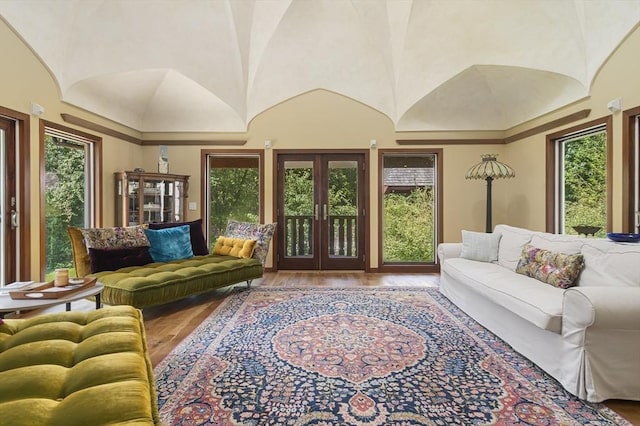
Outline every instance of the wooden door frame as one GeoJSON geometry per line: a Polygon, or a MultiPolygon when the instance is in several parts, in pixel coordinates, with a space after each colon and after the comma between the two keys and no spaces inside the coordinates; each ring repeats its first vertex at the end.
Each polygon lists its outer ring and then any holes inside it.
{"type": "Polygon", "coordinates": [[[17,246],[16,254],[18,267],[16,271],[16,280],[25,280],[32,279],[31,274],[31,250],[30,215],[27,213],[31,211],[30,198],[30,115],[0,106],[0,116],[15,122],[16,140],[16,147],[18,154],[16,160],[16,182],[14,182],[17,194],[18,229],[16,235],[16,241],[17,246]]]}
{"type": "MultiPolygon", "coordinates": [[[[289,155],[293,154],[310,155],[345,154],[357,154],[363,156],[364,170],[363,192],[365,213],[363,220],[363,225],[364,233],[363,237],[364,257],[364,272],[371,272],[370,261],[370,232],[367,232],[370,228],[370,154],[369,150],[347,149],[343,150],[327,149],[274,149],[272,160],[272,180],[273,184],[272,213],[272,218],[278,218],[279,195],[278,164],[280,155],[289,155]]],[[[276,232],[273,237],[273,247],[274,251],[273,260],[273,268],[269,271],[277,272],[278,268],[279,242],[279,232],[276,232]]]]}

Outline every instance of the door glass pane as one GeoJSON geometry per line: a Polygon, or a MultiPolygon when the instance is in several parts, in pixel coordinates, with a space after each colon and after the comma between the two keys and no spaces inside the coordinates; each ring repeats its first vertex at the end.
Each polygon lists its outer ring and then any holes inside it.
{"type": "Polygon", "coordinates": [[[606,173],[607,167],[606,144],[606,132],[601,130],[575,138],[570,138],[562,142],[562,168],[561,172],[562,180],[561,227],[560,232],[568,234],[588,233],[600,237],[606,237],[606,212],[607,200],[606,173]]]}
{"type": "Polygon", "coordinates": [[[358,229],[357,225],[358,217],[358,161],[328,161],[328,196],[327,219],[328,245],[329,257],[357,257],[358,237],[358,229]]]}
{"type": "MultiPolygon", "coordinates": [[[[47,281],[56,268],[73,268],[73,261],[71,247],[67,233],[67,226],[84,227],[89,226],[87,222],[89,215],[85,201],[87,188],[86,181],[86,166],[87,160],[85,145],[56,136],[45,135],[45,242],[46,246],[45,273],[47,281]]],[[[76,276],[72,269],[69,276],[76,276]]]]}
{"type": "MultiPolygon", "coordinates": [[[[219,236],[224,235],[229,220],[257,223],[260,218],[260,157],[256,155],[248,156],[218,155],[209,155],[208,227],[209,241],[213,245],[219,236]]],[[[184,191],[183,187],[178,187],[176,191],[184,191]]]]}
{"type": "Polygon", "coordinates": [[[383,159],[383,184],[382,191],[383,213],[383,263],[431,263],[435,261],[435,228],[436,213],[435,196],[436,156],[432,154],[384,154],[383,159]]]}
{"type": "Polygon", "coordinates": [[[314,166],[312,161],[284,161],[284,207],[285,225],[284,229],[285,237],[285,257],[312,257],[314,237],[313,221],[316,210],[314,203],[314,166]]]}

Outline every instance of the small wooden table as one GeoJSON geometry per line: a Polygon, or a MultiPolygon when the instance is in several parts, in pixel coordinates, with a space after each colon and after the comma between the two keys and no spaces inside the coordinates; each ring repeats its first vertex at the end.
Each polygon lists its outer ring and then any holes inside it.
{"type": "Polygon", "coordinates": [[[87,288],[62,297],[46,299],[45,298],[23,299],[14,299],[8,294],[4,295],[0,295],[0,318],[4,318],[5,313],[26,310],[39,309],[66,303],[66,311],[71,311],[71,302],[90,297],[95,296],[96,304],[96,309],[101,309],[101,293],[103,290],[103,284],[96,284],[87,288]]]}

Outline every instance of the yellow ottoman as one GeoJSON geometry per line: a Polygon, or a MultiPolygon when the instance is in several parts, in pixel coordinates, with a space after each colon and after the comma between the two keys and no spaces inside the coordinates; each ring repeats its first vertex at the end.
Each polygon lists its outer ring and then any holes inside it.
{"type": "Polygon", "coordinates": [[[10,425],[70,425],[160,424],[152,368],[148,355],[141,311],[129,306],[116,306],[88,312],[67,312],[48,314],[26,319],[6,319],[0,326],[0,423],[10,425]]]}

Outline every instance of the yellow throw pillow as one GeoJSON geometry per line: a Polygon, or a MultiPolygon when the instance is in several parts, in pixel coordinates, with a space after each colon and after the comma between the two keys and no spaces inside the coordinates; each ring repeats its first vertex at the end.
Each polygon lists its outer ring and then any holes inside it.
{"type": "Polygon", "coordinates": [[[220,236],[217,240],[212,253],[219,255],[228,255],[243,258],[251,258],[252,255],[257,242],[256,240],[247,240],[220,236]]]}

